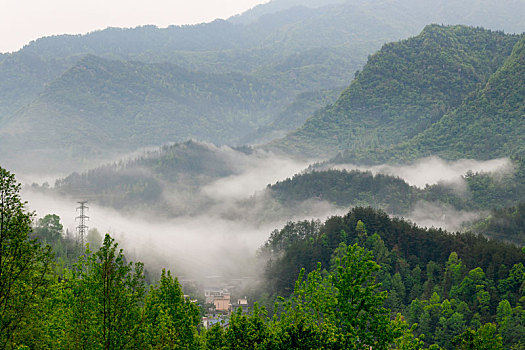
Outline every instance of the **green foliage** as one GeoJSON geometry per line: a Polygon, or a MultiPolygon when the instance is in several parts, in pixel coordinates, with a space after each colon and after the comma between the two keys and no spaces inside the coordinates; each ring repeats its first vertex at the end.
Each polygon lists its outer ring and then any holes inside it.
{"type": "Polygon", "coordinates": [[[501,239],[509,241],[519,245],[525,245],[525,203],[520,203],[515,206],[511,206],[503,208],[499,208],[493,209],[488,217],[473,224],[471,229],[476,232],[481,233],[489,237],[501,239]]]}
{"type": "Polygon", "coordinates": [[[303,174],[294,175],[294,177],[276,183],[268,187],[273,197],[279,201],[288,204],[313,199],[325,200],[343,207],[362,205],[371,206],[396,214],[406,213],[412,204],[417,201],[420,190],[409,185],[401,179],[381,174],[372,175],[370,172],[329,170],[331,171],[315,171],[303,174]]]}
{"type": "MultiPolygon", "coordinates": [[[[277,305],[278,313],[271,320],[267,318],[264,309],[259,309],[256,303],[250,316],[239,312],[231,317],[228,329],[224,331],[223,346],[229,349],[288,349],[292,348],[311,349],[367,349],[371,346],[380,349],[388,349],[393,343],[403,344],[402,348],[419,348],[408,326],[399,319],[391,320],[389,310],[382,307],[387,292],[381,292],[373,274],[380,268],[372,259],[371,253],[356,245],[349,247],[347,253],[339,260],[331,273],[325,275],[319,264],[317,269],[305,275],[304,270],[300,273],[295,285],[294,291],[290,298],[277,305]]],[[[213,340],[221,332],[217,329],[213,329],[213,340]]]]}
{"type": "Polygon", "coordinates": [[[496,333],[496,325],[488,323],[482,326],[476,331],[469,328],[463,333],[454,338],[453,342],[457,349],[477,349],[484,350],[482,349],[493,350],[504,349],[501,336],[496,333]]]}
{"type": "Polygon", "coordinates": [[[55,214],[49,214],[42,218],[38,220],[37,225],[33,229],[33,235],[35,236],[43,242],[52,245],[56,244],[62,236],[63,232],[63,226],[60,222],[59,216],[55,214]]]}
{"type": "Polygon", "coordinates": [[[274,199],[288,206],[308,200],[324,200],[341,207],[364,205],[384,210],[393,215],[406,216],[416,209],[421,201],[437,203],[443,206],[465,211],[480,210],[492,210],[491,216],[486,219],[470,224],[470,230],[476,233],[481,233],[489,237],[505,240],[521,245],[525,245],[525,234],[523,234],[525,205],[519,203],[525,194],[525,182],[521,170],[525,163],[515,160],[513,164],[517,168],[514,174],[502,176],[494,176],[490,174],[468,172],[464,177],[467,195],[462,194],[445,184],[436,184],[422,189],[409,185],[401,179],[381,174],[373,175],[369,172],[329,170],[320,171],[316,170],[307,173],[295,175],[291,178],[281,181],[267,187],[274,199]]]}
{"type": "Polygon", "coordinates": [[[523,62],[525,55],[525,37],[522,36],[514,46],[512,52],[488,80],[484,83],[455,110],[448,113],[438,122],[427,130],[408,142],[395,147],[386,152],[397,157],[417,158],[423,155],[432,154],[454,159],[467,157],[479,159],[487,159],[505,156],[515,156],[522,159],[524,152],[522,137],[525,126],[523,122],[525,112],[524,105],[525,87],[523,83],[525,76],[525,66],[523,62]]]}
{"type": "MultiPolygon", "coordinates": [[[[14,294],[6,294],[4,288],[0,289],[0,297],[5,306],[0,315],[2,348],[61,349],[247,349],[370,349],[422,349],[426,347],[492,349],[502,349],[502,344],[517,349],[522,347],[525,334],[525,319],[523,289],[525,258],[518,247],[466,234],[451,235],[439,230],[422,229],[369,208],[356,208],[343,217],[334,216],[323,222],[288,223],[283,230],[274,232],[261,251],[270,259],[265,278],[270,291],[283,290],[288,297],[277,303],[272,318],[256,302],[250,313],[244,314],[241,309],[230,317],[227,329],[217,325],[198,334],[197,329],[200,319],[199,307],[184,296],[177,279],[164,270],[159,282],[146,293],[142,263],[128,263],[115,241],[107,234],[98,252],[87,250],[70,270],[64,269],[60,277],[51,277],[49,248],[43,250],[35,240],[29,241],[31,215],[26,212],[18,194],[19,187],[10,173],[2,171],[2,268],[20,272],[15,283],[11,275],[1,275],[0,283],[12,283],[14,294]],[[33,272],[24,274],[14,259],[4,259],[15,239],[19,248],[26,252],[16,258],[28,263],[24,254],[31,251],[36,262],[28,264],[33,272]],[[271,280],[276,276],[285,283],[293,273],[294,290],[288,294],[285,285],[271,280]],[[298,277],[293,268],[304,267],[298,277]],[[426,267],[425,274],[419,266],[426,267]]],[[[38,237],[60,244],[62,232],[59,217],[49,214],[37,223],[38,237]]]]}
{"type": "Polygon", "coordinates": [[[58,36],[37,40],[17,53],[7,56],[0,61],[0,119],[1,147],[11,153],[2,157],[2,161],[39,171],[44,165],[38,162],[21,164],[16,152],[32,152],[46,158],[46,168],[71,169],[90,161],[110,158],[109,149],[115,152],[129,152],[141,147],[193,138],[221,144],[237,141],[265,126],[283,132],[303,121],[319,107],[335,98],[334,88],[346,85],[353,73],[366,60],[366,55],[385,41],[404,36],[405,30],[392,34],[393,28],[378,22],[375,30],[364,29],[363,18],[371,15],[327,8],[320,11],[308,11],[295,16],[278,14],[267,17],[263,23],[236,25],[220,20],[205,24],[161,29],[151,26],[128,29],[110,28],[83,36],[58,36]],[[58,121],[73,116],[76,122],[60,129],[58,121]],[[15,131],[31,136],[22,143],[8,131],[15,131]],[[320,95],[316,102],[301,94],[320,95]],[[41,126],[35,129],[33,121],[37,116],[41,126]]]}
{"type": "Polygon", "coordinates": [[[228,328],[225,333],[225,339],[227,344],[227,348],[236,350],[247,349],[267,349],[271,340],[269,327],[264,309],[260,309],[256,303],[250,315],[243,315],[241,309],[238,309],[236,313],[231,316],[228,328]]]}
{"type": "MultiPolygon", "coordinates": [[[[370,209],[356,208],[343,217],[332,217],[306,235],[299,236],[290,222],[281,232],[274,232],[262,250],[270,254],[265,275],[269,292],[287,295],[288,291],[286,283],[290,283],[290,275],[298,273],[294,266],[304,266],[307,271],[313,271],[308,277],[313,280],[304,284],[305,289],[310,283],[317,286],[318,290],[303,294],[309,297],[303,304],[320,311],[310,312],[324,316],[331,314],[321,306],[326,302],[318,302],[312,297],[331,288],[320,283],[323,279],[321,266],[334,272],[333,264],[352,248],[347,245],[359,241],[364,231],[376,233],[368,236],[364,243],[369,255],[373,252],[383,269],[373,271],[374,278],[381,283],[380,290],[389,292],[379,306],[389,308],[392,313],[399,312],[406,316],[409,325],[418,324],[412,331],[417,336],[424,335],[424,341],[427,345],[436,344],[446,349],[453,349],[453,338],[470,327],[477,329],[486,322],[498,322],[498,332],[508,344],[519,344],[519,338],[508,329],[510,322],[519,333],[524,328],[520,319],[522,310],[523,272],[524,255],[517,247],[470,234],[449,234],[439,230],[421,229],[397,219],[391,219],[382,213],[370,209]],[[419,266],[427,267],[425,274],[419,266]],[[273,251],[270,247],[282,247],[273,251]],[[315,265],[318,260],[322,265],[315,265]]],[[[353,280],[359,280],[359,276],[353,276],[353,280]]]]}
{"type": "MultiPolygon", "coordinates": [[[[166,146],[133,159],[100,166],[80,174],[75,172],[64,178],[56,180],[55,187],[51,190],[59,194],[81,197],[87,197],[95,196],[94,202],[120,210],[138,209],[136,208],[165,210],[169,207],[162,195],[166,184],[177,186],[182,190],[188,191],[222,177],[232,175],[234,170],[229,161],[227,153],[214,146],[192,141],[183,143],[166,146]]],[[[252,150],[234,149],[235,154],[241,156],[252,150]]],[[[35,189],[48,190],[45,188],[35,186],[35,189]]]]}
{"type": "Polygon", "coordinates": [[[68,329],[66,342],[73,348],[84,347],[91,348],[118,349],[133,349],[141,346],[142,312],[140,306],[144,300],[145,291],[144,286],[143,265],[139,263],[135,264],[126,262],[121,250],[117,250],[117,245],[110,236],[106,235],[102,247],[92,255],[88,250],[86,255],[79,258],[78,263],[67,278],[62,284],[62,288],[66,290],[62,308],[69,317],[65,320],[68,329]]]}
{"type": "Polygon", "coordinates": [[[43,247],[35,240],[30,238],[32,214],[26,211],[26,203],[22,201],[19,194],[21,185],[16,182],[14,175],[0,167],[0,347],[9,349],[15,348],[20,336],[34,315],[38,313],[41,302],[45,295],[51,281],[49,275],[52,270],[52,255],[50,246],[43,247]]]}
{"type": "Polygon", "coordinates": [[[144,308],[145,326],[145,341],[148,346],[152,348],[187,349],[197,349],[199,346],[197,331],[197,326],[200,322],[200,315],[199,308],[191,301],[184,296],[177,278],[172,277],[170,271],[163,270],[160,280],[157,284],[151,287],[146,299],[144,308]]]}
{"type": "Polygon", "coordinates": [[[372,259],[372,254],[354,244],[349,249],[347,255],[341,261],[334,275],[334,287],[338,290],[337,299],[338,311],[337,318],[340,322],[340,328],[346,333],[345,340],[361,345],[356,348],[371,346],[375,348],[387,348],[396,336],[391,328],[389,311],[381,306],[388,293],[379,291],[380,285],[376,284],[374,274],[380,267],[372,259]]]}
{"type": "MultiPolygon", "coordinates": [[[[414,38],[384,45],[380,51],[370,57],[366,65],[334,104],[322,110],[307,121],[303,127],[272,145],[294,152],[303,152],[318,156],[320,152],[328,154],[346,149],[345,161],[372,161],[384,156],[381,151],[371,155],[370,149],[383,149],[409,140],[439,121],[445,114],[461,105],[463,100],[488,80],[510,54],[519,37],[477,28],[430,25],[414,38]]],[[[415,148],[418,152],[419,157],[429,155],[415,148]]],[[[447,135],[446,129],[437,136],[447,135]]],[[[436,139],[427,139],[430,145],[436,139]]]]}
{"type": "MultiPolygon", "coordinates": [[[[131,29],[109,28],[84,35],[59,35],[35,40],[16,53],[0,55],[0,141],[2,149],[11,151],[2,155],[2,161],[21,166],[20,154],[46,159],[44,163],[32,162],[32,169],[68,168],[111,157],[107,148],[127,152],[137,147],[195,138],[221,143],[237,140],[253,141],[250,137],[260,126],[263,134],[268,131],[283,132],[301,123],[317,109],[333,101],[333,88],[347,85],[364,63],[368,55],[384,43],[414,35],[427,23],[462,23],[520,32],[524,30],[520,15],[524,9],[520,2],[507,3],[491,0],[480,4],[458,1],[440,1],[422,4],[409,1],[384,3],[351,1],[339,1],[331,7],[320,1],[313,10],[295,1],[272,2],[262,5],[265,16],[246,15],[251,20],[229,21],[219,20],[199,25],[162,28],[148,25],[131,29]]],[[[486,71],[501,62],[498,53],[505,50],[512,38],[499,33],[490,34],[480,29],[453,27],[449,37],[437,26],[426,28],[419,41],[421,50],[404,60],[405,42],[385,46],[386,56],[372,55],[369,66],[357,74],[356,97],[362,108],[362,96],[372,103],[363,114],[392,121],[386,128],[329,120],[324,121],[319,142],[324,150],[352,148],[362,150],[367,147],[392,143],[398,135],[410,136],[436,121],[458,97],[464,97],[473,84],[485,79],[486,71]],[[378,93],[368,91],[368,83],[378,83],[378,93]],[[399,100],[387,98],[393,91],[401,92],[399,100]],[[411,102],[403,111],[398,102],[402,100],[411,102]],[[416,68],[415,74],[406,74],[409,66],[416,68]],[[392,128],[397,119],[404,127],[392,128]],[[451,93],[442,91],[448,85],[452,86],[451,93]],[[416,98],[422,92],[421,104],[416,98]]],[[[329,107],[313,117],[321,120],[339,109],[329,107]]],[[[317,146],[308,147],[308,140],[300,139],[297,145],[315,151],[317,146]]],[[[314,122],[309,122],[304,134],[319,130],[314,122]]]]}

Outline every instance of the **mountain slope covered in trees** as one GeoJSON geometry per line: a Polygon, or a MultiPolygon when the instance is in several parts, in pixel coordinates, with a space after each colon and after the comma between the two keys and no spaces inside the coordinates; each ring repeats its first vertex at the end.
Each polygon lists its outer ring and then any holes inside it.
{"type": "MultiPolygon", "coordinates": [[[[525,185],[518,172],[513,174],[467,173],[463,175],[461,182],[454,184],[443,182],[421,188],[411,185],[399,178],[378,173],[374,176],[371,172],[327,170],[303,173],[268,186],[267,190],[273,198],[287,207],[308,200],[326,201],[340,207],[368,206],[384,210],[391,215],[410,218],[417,213],[419,208],[423,207],[427,218],[436,223],[457,229],[461,227],[461,220],[469,221],[473,219],[468,215],[461,219],[461,213],[481,212],[493,209],[498,213],[506,207],[519,204],[525,194],[525,185]],[[449,219],[440,221],[439,217],[449,219]]],[[[525,246],[525,240],[518,234],[506,229],[502,234],[489,236],[511,241],[525,246]]]]}
{"type": "MultiPolygon", "coordinates": [[[[410,324],[417,323],[415,334],[425,334],[423,339],[427,345],[436,344],[445,349],[458,349],[455,336],[470,327],[477,329],[487,322],[493,323],[506,346],[522,346],[525,333],[522,304],[522,291],[525,280],[524,267],[525,255],[518,247],[471,234],[451,234],[440,230],[420,228],[398,219],[390,219],[386,214],[367,208],[355,208],[345,215],[331,217],[323,223],[312,221],[290,223],[280,230],[275,230],[259,253],[267,260],[264,285],[266,293],[284,295],[292,294],[295,277],[303,266],[307,271],[334,271],[334,265],[358,244],[371,252],[382,268],[374,274],[384,290],[389,292],[384,304],[394,313],[399,312],[404,315],[410,324]]],[[[479,345],[472,348],[484,348],[479,345]]]]}
{"type": "Polygon", "coordinates": [[[157,210],[158,215],[170,215],[172,210],[163,192],[169,188],[177,188],[185,192],[197,191],[198,188],[220,178],[236,174],[243,165],[241,160],[250,149],[222,149],[210,145],[189,141],[184,143],[165,146],[158,150],[146,152],[142,155],[134,158],[100,166],[83,173],[73,173],[65,177],[56,180],[53,191],[58,194],[75,198],[87,198],[93,203],[121,210],[139,209],[151,211],[157,210]]]}
{"type": "MultiPolygon", "coordinates": [[[[20,51],[0,56],[0,129],[14,119],[21,118],[40,124],[40,110],[44,117],[41,123],[51,122],[55,124],[75,125],[85,110],[98,108],[101,102],[91,98],[92,106],[72,104],[65,115],[43,101],[43,96],[49,97],[50,87],[60,84],[75,66],[84,64],[86,55],[95,55],[108,60],[133,61],[122,65],[171,63],[186,71],[219,74],[241,73],[248,81],[263,84],[280,93],[269,96],[255,88],[253,103],[264,100],[268,108],[264,112],[264,118],[253,124],[238,137],[244,142],[255,142],[283,134],[302,122],[326,102],[322,99],[307,102],[300,95],[347,85],[370,53],[379,48],[383,43],[413,35],[429,22],[446,23],[466,23],[519,32],[521,21],[514,20],[523,4],[511,1],[497,2],[488,0],[482,3],[436,1],[423,4],[409,0],[380,2],[342,1],[310,1],[300,5],[297,1],[275,0],[228,21],[220,20],[198,25],[161,28],[146,26],[130,29],[110,28],[85,35],[63,35],[39,39],[27,45],[20,51]],[[291,122],[284,121],[282,116],[290,113],[291,108],[291,122]],[[303,105],[287,105],[293,102],[303,105]]],[[[68,164],[87,168],[91,161],[104,153],[107,145],[113,146],[110,133],[102,132],[100,138],[90,144],[90,137],[79,138],[78,130],[65,128],[60,133],[60,138],[82,140],[88,144],[68,148],[64,155],[64,169],[55,169],[62,172],[74,170],[68,164]],[[105,142],[109,144],[97,148],[105,142]]],[[[113,96],[118,104],[130,104],[128,109],[116,109],[113,118],[128,121],[131,115],[140,115],[143,111],[139,108],[130,108],[143,101],[135,93],[130,96],[113,96]]],[[[208,122],[206,113],[200,116],[212,129],[223,129],[216,116],[228,123],[231,117],[230,112],[219,107],[208,122]]],[[[224,134],[209,136],[204,128],[203,133],[197,133],[197,138],[210,142],[229,143],[237,141],[224,134]]],[[[51,162],[56,161],[56,152],[43,145],[43,151],[32,156],[51,162]]],[[[57,136],[47,138],[41,133],[34,133],[27,138],[50,146],[57,136]]],[[[159,111],[158,126],[164,123],[166,114],[171,114],[170,105],[159,111]]],[[[18,155],[13,154],[6,165],[22,168],[18,155]]],[[[159,145],[165,140],[161,137],[143,142],[139,146],[159,145]]],[[[24,152],[15,141],[12,148],[6,148],[5,154],[24,152]]],[[[117,67],[115,72],[108,72],[108,77],[115,78],[121,70],[117,67]]],[[[34,168],[25,171],[42,171],[40,164],[36,162],[34,168]]],[[[166,79],[170,80],[171,70],[167,65],[166,79]]],[[[241,95],[233,104],[243,104],[241,95]]],[[[103,95],[104,91],[93,91],[95,96],[103,95]]],[[[219,105],[230,101],[218,98],[219,105]]],[[[255,121],[261,114],[254,113],[252,117],[255,121]]],[[[199,86],[198,90],[207,90],[207,86],[199,86]]],[[[186,139],[195,135],[188,131],[186,139]]],[[[167,123],[165,129],[173,126],[167,123]]],[[[56,170],[50,167],[46,171],[56,170]]]]}
{"type": "MultiPolygon", "coordinates": [[[[303,127],[274,143],[275,147],[298,153],[306,152],[311,155],[328,154],[343,150],[357,154],[369,148],[383,148],[411,139],[437,122],[444,116],[460,106],[468,96],[486,83],[510,55],[520,36],[461,26],[444,26],[432,25],[426,27],[421,34],[413,38],[385,45],[380,51],[370,57],[366,65],[334,104],[320,111],[307,121],[303,127]]],[[[444,138],[446,130],[441,130],[444,138]]]]}
{"type": "Polygon", "coordinates": [[[480,89],[466,99],[459,108],[449,113],[427,130],[406,143],[395,147],[391,152],[397,156],[398,151],[404,158],[433,154],[450,158],[469,157],[479,159],[487,159],[512,155],[523,158],[525,154],[525,145],[523,136],[525,131],[525,35],[514,47],[512,53],[501,66],[480,89]]]}
{"type": "Polygon", "coordinates": [[[3,156],[15,159],[22,153],[30,153],[46,161],[48,169],[63,166],[75,154],[86,159],[98,157],[102,158],[135,150],[141,147],[194,138],[219,143],[229,140],[234,143],[237,138],[260,125],[269,122],[268,118],[287,102],[288,93],[275,85],[269,85],[254,78],[236,73],[219,74],[191,72],[170,64],[159,64],[151,65],[135,62],[111,61],[88,55],[46,88],[39,98],[27,107],[23,108],[6,120],[0,131],[1,148],[13,151],[3,156]],[[267,104],[271,99],[273,106],[267,104]],[[52,161],[48,158],[53,153],[52,161]]]}
{"type": "Polygon", "coordinates": [[[522,202],[516,205],[502,208],[498,208],[491,211],[490,215],[483,219],[478,221],[471,225],[471,230],[474,232],[479,233],[492,238],[505,240],[520,245],[525,245],[525,202],[522,202]]]}

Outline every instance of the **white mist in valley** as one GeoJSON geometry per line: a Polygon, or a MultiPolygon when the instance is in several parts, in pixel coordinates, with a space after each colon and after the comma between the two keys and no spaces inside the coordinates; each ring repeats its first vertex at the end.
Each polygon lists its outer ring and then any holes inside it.
{"type": "MultiPolygon", "coordinates": [[[[222,276],[227,279],[260,275],[262,266],[257,265],[256,250],[266,241],[273,230],[282,228],[289,220],[318,219],[324,220],[327,216],[344,214],[350,209],[337,207],[325,201],[313,199],[292,206],[279,204],[266,190],[267,185],[304,171],[309,163],[288,158],[257,150],[247,154],[225,146],[221,147],[206,145],[232,169],[232,174],[211,181],[207,180],[196,186],[185,188],[185,182],[168,184],[162,190],[168,206],[187,208],[172,216],[142,210],[121,212],[88,202],[90,219],[88,226],[115,237],[128,256],[135,260],[144,261],[149,269],[157,271],[164,267],[171,269],[175,274],[187,279],[205,280],[207,276],[222,276]]],[[[468,172],[487,172],[495,175],[512,172],[512,163],[507,159],[498,159],[487,161],[464,160],[449,162],[433,157],[405,166],[382,165],[371,167],[362,167],[350,165],[338,165],[333,168],[350,170],[354,169],[397,176],[414,186],[423,187],[428,184],[445,183],[461,190],[464,175],[468,172]]],[[[423,227],[440,227],[452,231],[460,229],[463,222],[477,219],[481,213],[464,211],[459,212],[450,207],[434,203],[420,202],[414,205],[414,209],[406,218],[423,227]]],[[[76,201],[84,199],[54,196],[26,187],[23,191],[23,198],[28,201],[29,208],[36,211],[38,218],[50,214],[56,214],[60,216],[65,228],[75,231],[76,201]]]]}
{"type": "Polygon", "coordinates": [[[419,201],[414,205],[414,209],[405,218],[415,223],[419,226],[428,228],[432,227],[437,228],[441,228],[450,232],[454,232],[461,231],[466,223],[472,222],[486,215],[488,213],[472,211],[457,210],[448,205],[439,204],[423,201],[419,201]]]}
{"type": "MultiPolygon", "coordinates": [[[[188,214],[169,217],[162,215],[156,216],[150,212],[121,212],[89,202],[88,227],[97,229],[102,233],[110,233],[119,243],[128,257],[145,262],[147,268],[157,272],[164,267],[171,269],[178,276],[187,279],[205,280],[207,276],[222,276],[229,279],[256,275],[261,272],[256,261],[256,251],[266,241],[273,230],[282,228],[288,220],[317,219],[323,220],[330,215],[339,214],[343,211],[325,202],[314,201],[302,203],[295,208],[275,209],[276,203],[266,192],[267,185],[294,175],[307,167],[308,163],[276,156],[270,153],[256,151],[249,155],[233,151],[228,147],[215,148],[235,169],[234,175],[221,178],[186,193],[181,192],[180,186],[166,186],[164,196],[172,199],[171,205],[187,205],[192,207],[188,214]],[[273,215],[267,213],[271,206],[273,215]]],[[[77,201],[84,198],[66,198],[39,191],[35,191],[26,186],[23,191],[23,198],[28,201],[28,207],[40,217],[50,214],[58,214],[65,228],[74,232],[76,225],[75,221],[77,201]]]]}
{"type": "Polygon", "coordinates": [[[272,184],[278,181],[294,175],[305,169],[311,162],[301,161],[276,156],[262,151],[257,151],[253,157],[246,156],[244,162],[242,171],[238,174],[233,175],[220,179],[209,185],[203,187],[202,193],[211,198],[219,200],[234,199],[241,199],[265,188],[267,184],[272,184]]]}
{"type": "Polygon", "coordinates": [[[511,161],[507,158],[502,158],[484,161],[480,161],[471,159],[465,159],[453,161],[447,161],[437,157],[428,157],[407,165],[394,165],[386,164],[374,166],[361,166],[350,164],[342,164],[333,166],[332,169],[369,171],[375,174],[382,174],[395,176],[404,180],[409,184],[423,189],[427,185],[432,185],[440,183],[450,185],[454,187],[462,186],[464,183],[463,177],[470,171],[476,173],[504,174],[513,172],[514,168],[511,161]]]}
{"type": "MultiPolygon", "coordinates": [[[[276,225],[255,226],[241,220],[236,221],[226,220],[209,213],[193,217],[181,217],[167,220],[152,218],[148,220],[141,216],[126,215],[109,208],[88,204],[89,210],[86,214],[90,217],[87,226],[96,228],[101,232],[110,233],[120,244],[127,255],[145,262],[148,268],[155,270],[164,267],[172,269],[176,274],[198,279],[210,275],[219,275],[237,273],[250,266],[246,262],[253,258],[254,252],[265,240],[276,225]],[[236,260],[240,265],[233,265],[236,260]]],[[[72,231],[77,224],[75,220],[77,203],[65,199],[25,190],[22,195],[29,201],[29,208],[36,211],[39,217],[52,213],[59,215],[65,227],[72,231]]],[[[254,272],[250,270],[245,273],[250,275],[254,272]]]]}
{"type": "MultiPolygon", "coordinates": [[[[504,158],[482,161],[470,159],[464,159],[453,161],[447,161],[437,157],[428,157],[406,165],[397,165],[385,164],[374,166],[361,166],[350,164],[340,164],[331,166],[332,169],[369,171],[373,174],[384,174],[399,177],[409,184],[419,188],[439,184],[452,188],[457,194],[468,196],[465,178],[469,173],[485,173],[497,178],[501,176],[513,173],[515,169],[510,159],[504,158]]],[[[405,218],[423,227],[432,227],[441,228],[452,232],[464,229],[464,224],[479,219],[488,213],[483,212],[463,210],[459,211],[448,205],[420,201],[414,204],[413,209],[405,218]]]]}

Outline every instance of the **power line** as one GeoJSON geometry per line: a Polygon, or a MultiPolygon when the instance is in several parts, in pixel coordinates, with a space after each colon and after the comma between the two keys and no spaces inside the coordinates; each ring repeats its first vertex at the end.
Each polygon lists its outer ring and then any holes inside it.
{"type": "Polygon", "coordinates": [[[87,201],[79,201],[80,206],[75,209],[78,211],[80,211],[80,215],[76,217],[76,220],[79,220],[79,224],[77,227],[77,240],[80,244],[82,251],[84,250],[84,239],[86,235],[87,237],[87,231],[88,227],[86,225],[86,220],[89,220],[89,216],[86,216],[85,213],[89,208],[86,205],[87,201]]]}

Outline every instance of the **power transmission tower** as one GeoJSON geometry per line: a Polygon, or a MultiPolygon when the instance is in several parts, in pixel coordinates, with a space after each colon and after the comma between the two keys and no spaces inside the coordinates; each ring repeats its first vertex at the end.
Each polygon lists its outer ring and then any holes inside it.
{"type": "Polygon", "coordinates": [[[77,241],[79,241],[82,250],[83,252],[84,246],[84,238],[86,235],[88,227],[86,225],[86,220],[89,220],[89,217],[85,215],[85,212],[89,209],[86,205],[87,201],[79,201],[81,202],[76,202],[80,204],[80,206],[76,208],[78,209],[76,210],[80,212],[80,215],[76,217],[76,220],[79,220],[79,224],[77,227],[77,241]]]}

